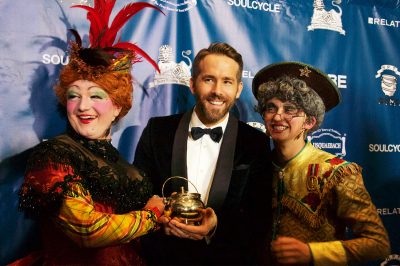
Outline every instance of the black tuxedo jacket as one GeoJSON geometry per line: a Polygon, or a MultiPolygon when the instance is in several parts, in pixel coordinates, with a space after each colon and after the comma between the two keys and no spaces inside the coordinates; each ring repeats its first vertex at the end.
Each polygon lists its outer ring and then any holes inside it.
{"type": "MultiPolygon", "coordinates": [[[[214,209],[218,218],[218,226],[210,244],[200,241],[184,239],[164,235],[162,231],[142,237],[142,247],[148,263],[159,265],[168,265],[184,264],[189,265],[200,264],[207,265],[236,264],[245,265],[257,263],[258,258],[269,239],[269,233],[271,229],[271,163],[269,142],[265,134],[238,120],[231,113],[223,138],[216,168],[208,198],[207,206],[214,209]]],[[[155,194],[169,196],[172,191],[179,191],[180,184],[169,181],[162,192],[162,187],[166,179],[172,176],[178,176],[187,177],[186,154],[190,120],[192,111],[183,114],[164,117],[151,118],[143,132],[136,150],[134,164],[152,179],[155,194]]]]}

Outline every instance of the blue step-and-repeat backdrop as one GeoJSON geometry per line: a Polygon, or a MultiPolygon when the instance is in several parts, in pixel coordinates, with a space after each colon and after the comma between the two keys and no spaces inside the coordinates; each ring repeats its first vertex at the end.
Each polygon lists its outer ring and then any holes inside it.
{"type": "MultiPolygon", "coordinates": [[[[150,9],[143,10],[129,22],[122,32],[121,40],[135,42],[156,60],[160,69],[157,74],[147,61],[134,65],[134,107],[113,131],[113,143],[128,161],[132,161],[137,142],[144,127],[150,117],[169,115],[188,110],[195,103],[188,86],[194,56],[201,49],[216,41],[228,42],[242,54],[245,62],[243,74],[244,90],[233,111],[241,119],[256,127],[263,128],[261,117],[254,110],[255,100],[251,91],[251,83],[256,72],[265,65],[280,61],[302,61],[313,65],[328,73],[341,90],[343,100],[341,105],[329,112],[321,128],[310,136],[314,145],[362,165],[365,184],[389,233],[392,246],[392,255],[375,265],[397,265],[400,261],[400,95],[397,82],[400,77],[400,1],[346,0],[301,0],[142,0],[160,7],[165,15],[150,9]]],[[[74,4],[93,5],[93,0],[16,0],[10,1],[0,0],[0,237],[0,265],[7,264],[41,245],[35,222],[25,218],[17,209],[18,200],[17,193],[22,180],[27,157],[31,148],[42,140],[52,137],[64,131],[66,123],[57,111],[53,87],[61,67],[68,63],[67,45],[69,37],[68,28],[75,28],[81,33],[88,33],[88,23],[85,10],[69,7],[74,4]]],[[[117,0],[116,11],[126,4],[129,0],[117,0]]]]}

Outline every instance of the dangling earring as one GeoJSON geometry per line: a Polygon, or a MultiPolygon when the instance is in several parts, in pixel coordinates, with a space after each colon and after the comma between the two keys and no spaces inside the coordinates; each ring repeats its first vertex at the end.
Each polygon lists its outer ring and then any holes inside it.
{"type": "Polygon", "coordinates": [[[306,130],[304,127],[304,123],[302,126],[302,130],[301,131],[295,138],[295,140],[299,140],[297,139],[302,138],[300,137],[305,135],[303,134],[307,131],[306,130]]]}

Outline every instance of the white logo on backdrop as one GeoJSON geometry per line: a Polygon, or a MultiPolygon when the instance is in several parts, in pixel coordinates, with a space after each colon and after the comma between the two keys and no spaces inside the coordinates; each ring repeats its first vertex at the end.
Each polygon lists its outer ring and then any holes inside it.
{"type": "Polygon", "coordinates": [[[389,27],[393,27],[398,28],[400,25],[400,21],[398,20],[389,20],[384,18],[380,18],[368,17],[368,24],[383,26],[389,27]]]}
{"type": "Polygon", "coordinates": [[[70,59],[69,56],[56,54],[43,54],[42,57],[42,63],[47,64],[59,65],[59,64],[63,65],[67,65],[68,64],[70,59]]]}
{"type": "Polygon", "coordinates": [[[374,143],[376,144],[369,144],[368,146],[369,152],[386,153],[391,153],[400,152],[400,144],[380,144],[374,143]]]}
{"type": "Polygon", "coordinates": [[[346,154],[346,134],[342,134],[335,130],[331,129],[318,129],[309,136],[307,136],[308,141],[310,141],[316,147],[341,157],[344,157],[346,154]]]}
{"type": "Polygon", "coordinates": [[[185,12],[191,9],[197,5],[197,0],[178,0],[174,1],[164,0],[152,0],[153,4],[160,7],[170,11],[179,12],[185,12]]]}
{"type": "Polygon", "coordinates": [[[262,11],[274,13],[280,13],[283,6],[279,3],[272,3],[263,1],[255,0],[227,0],[227,4],[231,6],[233,6],[262,11]]]}
{"type": "Polygon", "coordinates": [[[342,14],[342,10],[340,6],[341,0],[332,1],[332,6],[336,7],[339,10],[337,11],[333,9],[329,10],[330,11],[325,10],[325,6],[323,0],[314,0],[313,8],[314,7],[311,23],[308,27],[308,31],[319,29],[323,29],[327,30],[336,31],[345,36],[345,32],[342,27],[342,20],[341,18],[342,14]]]}
{"type": "Polygon", "coordinates": [[[191,54],[191,50],[182,51],[181,55],[188,61],[188,65],[186,62],[182,61],[178,63],[175,62],[173,54],[172,47],[168,45],[162,45],[159,49],[158,62],[158,66],[160,70],[160,73],[156,72],[154,77],[154,81],[149,84],[150,88],[163,84],[177,84],[184,85],[189,87],[190,85],[191,70],[192,64],[191,60],[188,56],[191,54]]]}
{"type": "Polygon", "coordinates": [[[95,0],[59,0],[60,3],[68,2],[69,3],[72,5],[84,5],[88,6],[93,7],[93,1],[95,0]]]}
{"type": "Polygon", "coordinates": [[[384,94],[389,97],[393,96],[397,89],[397,78],[392,74],[395,73],[399,77],[400,73],[397,68],[397,67],[390,65],[382,65],[380,69],[380,70],[377,71],[376,78],[381,78],[381,88],[384,94]],[[381,74],[387,70],[392,72],[385,72],[385,74],[381,74]]]}

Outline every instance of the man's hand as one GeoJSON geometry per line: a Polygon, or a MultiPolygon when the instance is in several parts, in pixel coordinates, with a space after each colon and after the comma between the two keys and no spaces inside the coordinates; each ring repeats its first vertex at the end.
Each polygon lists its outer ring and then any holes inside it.
{"type": "Polygon", "coordinates": [[[202,214],[203,217],[200,225],[188,225],[182,222],[178,218],[174,218],[167,223],[164,223],[164,230],[167,235],[173,235],[182,238],[186,238],[196,240],[200,240],[207,236],[217,225],[217,217],[214,211],[210,207],[205,209],[201,209],[199,210],[202,214]]]}
{"type": "Polygon", "coordinates": [[[304,243],[297,239],[290,237],[277,237],[279,238],[271,243],[271,248],[272,252],[276,259],[279,264],[285,264],[308,265],[311,261],[312,257],[311,256],[311,252],[308,245],[304,243]]]}

